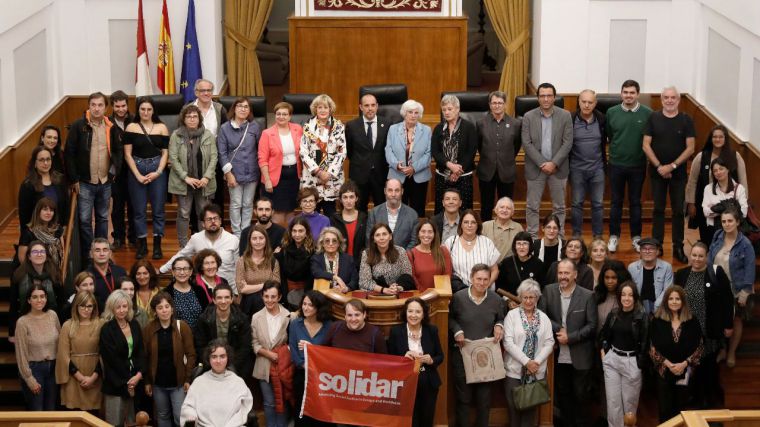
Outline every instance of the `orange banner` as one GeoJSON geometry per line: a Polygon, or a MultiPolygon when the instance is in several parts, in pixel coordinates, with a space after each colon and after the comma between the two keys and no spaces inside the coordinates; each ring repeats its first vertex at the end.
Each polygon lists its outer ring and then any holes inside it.
{"type": "Polygon", "coordinates": [[[411,426],[416,392],[419,367],[411,360],[403,357],[361,352],[314,345],[306,345],[305,353],[306,384],[301,414],[326,422],[367,426],[402,427],[411,426]]]}

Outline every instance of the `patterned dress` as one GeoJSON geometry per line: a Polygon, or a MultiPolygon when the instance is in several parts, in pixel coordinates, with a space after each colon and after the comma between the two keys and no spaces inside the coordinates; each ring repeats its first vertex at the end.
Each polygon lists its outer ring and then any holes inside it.
{"type": "Polygon", "coordinates": [[[343,164],[346,158],[346,150],[345,129],[343,123],[339,120],[331,117],[326,128],[319,127],[316,117],[312,117],[304,126],[304,132],[300,144],[300,155],[303,166],[300,187],[313,187],[317,188],[321,200],[334,201],[338,196],[338,192],[344,181],[343,164]],[[332,177],[325,185],[321,184],[319,179],[311,173],[317,168],[327,171],[332,177]]]}

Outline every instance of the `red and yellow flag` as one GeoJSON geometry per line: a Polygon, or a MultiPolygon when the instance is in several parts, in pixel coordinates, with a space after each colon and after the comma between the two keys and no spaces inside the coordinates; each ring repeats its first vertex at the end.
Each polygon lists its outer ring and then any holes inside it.
{"type": "Polygon", "coordinates": [[[166,0],[163,0],[162,16],[159,37],[158,55],[157,82],[159,89],[165,94],[172,94],[176,93],[175,76],[174,68],[173,51],[169,21],[166,0]]]}

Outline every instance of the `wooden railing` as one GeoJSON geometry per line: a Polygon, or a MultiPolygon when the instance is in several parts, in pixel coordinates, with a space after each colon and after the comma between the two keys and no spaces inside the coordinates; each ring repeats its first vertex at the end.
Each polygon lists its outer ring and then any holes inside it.
{"type": "Polygon", "coordinates": [[[70,209],[64,241],[62,267],[62,277],[61,281],[67,289],[71,288],[74,276],[77,272],[81,271],[81,247],[78,214],[78,193],[71,193],[70,209]]]}
{"type": "Polygon", "coordinates": [[[110,424],[84,411],[52,411],[48,412],[38,411],[34,412],[12,411],[7,412],[0,412],[0,427],[34,426],[39,427],[43,426],[48,427],[86,427],[90,426],[99,427],[109,427],[110,424]]]}
{"type": "Polygon", "coordinates": [[[725,427],[755,427],[760,425],[760,410],[735,410],[723,409],[718,410],[684,411],[677,416],[659,425],[659,427],[708,427],[708,422],[719,422],[725,427]]]}

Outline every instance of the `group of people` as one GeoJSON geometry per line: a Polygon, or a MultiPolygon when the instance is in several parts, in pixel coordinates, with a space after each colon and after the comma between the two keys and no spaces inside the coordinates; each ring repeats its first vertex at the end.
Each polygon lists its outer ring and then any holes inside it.
{"type": "MultiPolygon", "coordinates": [[[[130,116],[124,93],[112,94],[113,116],[104,117],[108,99],[98,92],[90,96],[86,116],[72,125],[62,154],[59,129],[46,127],[19,195],[21,227],[17,269],[11,280],[11,336],[29,409],[54,409],[58,399],[66,407],[102,412],[116,426],[133,417],[134,408],[155,406],[160,426],[192,420],[211,425],[244,425],[252,408],[251,387],[260,386],[268,426],[282,426],[298,412],[304,385],[303,346],[309,343],[410,357],[426,365],[418,384],[415,425],[432,425],[443,353],[425,301],[407,298],[402,324],[392,329],[387,342],[378,328],[366,322],[367,309],[358,298],[346,304],[345,321],[331,321],[328,300],[313,288],[314,279],[325,279],[336,292],[360,290],[389,295],[434,288],[436,275],[449,275],[454,293],[449,318],[458,425],[470,425],[470,406],[477,410],[475,425],[487,425],[491,383],[467,384],[459,348],[467,341],[491,337],[503,347],[510,425],[534,425],[536,410],[517,411],[511,394],[515,386],[543,378],[550,353],[555,349],[556,405],[564,425],[584,425],[594,383],[602,386],[608,425],[621,426],[624,413],[636,412],[643,375],[651,365],[656,373],[662,421],[687,405],[714,407],[721,401],[717,364],[735,365],[743,322],[751,317],[755,253],[738,226],[747,211],[746,172],[742,158],[729,147],[726,128],[714,128],[687,178],[685,164],[694,150],[692,119],[678,110],[679,93],[671,87],[662,92],[663,111],[654,112],[638,102],[639,84],[629,80],[622,84],[622,103],[600,114],[593,90],[582,91],[575,115],[554,106],[555,88],[547,83],[538,86],[539,106],[518,120],[505,114],[506,93],[489,94],[490,111],[474,124],[459,116],[459,99],[449,94],[441,99],[442,122],[432,130],[420,122],[424,107],[412,99],[401,105],[402,122],[393,124],[377,114],[376,97],[365,94],[360,101],[361,117],[342,125],[330,96],[318,95],[311,104],[313,117],[302,125],[289,122],[293,107],[283,102],[275,105],[275,125],[262,131],[253,119],[248,99],[237,98],[228,112],[211,98],[213,84],[203,79],[195,83],[196,101],[181,109],[178,129],[172,133],[158,119],[149,96],[137,100],[137,117],[130,116]],[[64,289],[60,279],[69,183],[79,195],[78,211],[87,268],[76,276],[74,294],[64,289]],[[156,270],[148,260],[146,203],[151,202],[154,260],[162,259],[166,193],[176,195],[179,251],[156,270]],[[673,214],[673,257],[688,266],[676,272],[663,258],[665,196],[669,190],[673,212],[685,211],[700,231],[701,242],[683,252],[683,216],[673,214]],[[641,258],[627,267],[609,257],[618,248],[623,198],[628,186],[632,243],[641,258]],[[526,228],[514,220],[515,155],[525,150],[526,228]],[[653,237],[641,238],[641,190],[648,160],[654,200],[653,237]],[[134,239],[138,259],[128,271],[112,262],[112,250],[134,239]],[[602,198],[607,171],[613,191],[609,240],[603,240],[602,198]],[[592,202],[592,239],[588,247],[582,235],[583,204],[587,194],[592,202]],[[569,174],[572,188],[572,237],[565,239],[565,189],[569,174]],[[546,183],[552,195],[553,212],[539,222],[538,209],[546,183]],[[435,214],[425,218],[428,183],[435,176],[435,214]],[[473,174],[478,176],[482,211],[473,210],[473,174]],[[226,182],[230,203],[227,218],[217,202],[226,182]],[[107,238],[109,201],[112,197],[113,245],[107,238]],[[170,286],[158,286],[158,273],[172,274],[170,286]],[[193,372],[198,360],[211,371],[193,372]],[[349,159],[349,179],[344,178],[344,160],[349,159]]],[[[296,424],[318,424],[317,420],[296,417],[296,424]]]]}

